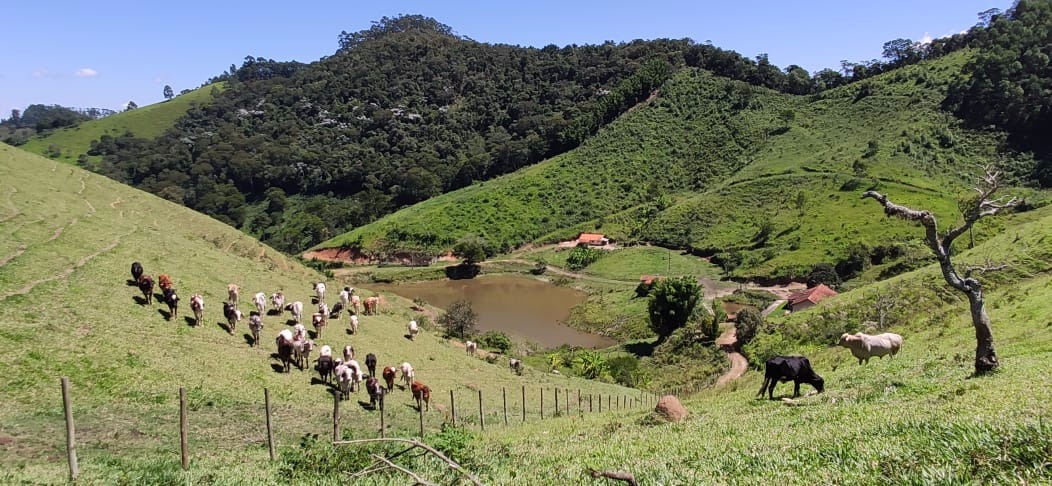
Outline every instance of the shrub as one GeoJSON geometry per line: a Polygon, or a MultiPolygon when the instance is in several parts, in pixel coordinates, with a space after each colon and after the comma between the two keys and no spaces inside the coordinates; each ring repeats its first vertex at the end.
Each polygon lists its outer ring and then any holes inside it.
{"type": "Polygon", "coordinates": [[[510,338],[506,333],[499,331],[488,331],[480,336],[478,339],[479,344],[484,347],[495,350],[506,355],[512,346],[512,342],[510,338]]]}
{"type": "Polygon", "coordinates": [[[763,325],[763,318],[758,310],[748,307],[742,309],[737,313],[735,325],[737,340],[740,345],[744,345],[751,341],[757,334],[763,325]]]}
{"type": "Polygon", "coordinates": [[[577,271],[582,269],[595,262],[604,255],[603,251],[583,246],[579,246],[571,250],[566,260],[568,268],[571,270],[577,271]]]}
{"type": "Polygon", "coordinates": [[[754,337],[751,341],[742,348],[742,352],[746,355],[751,365],[757,368],[761,368],[768,358],[775,356],[791,354],[795,347],[795,343],[788,339],[782,334],[778,332],[772,333],[760,333],[754,337]]]}
{"type": "Polygon", "coordinates": [[[655,284],[648,303],[648,312],[650,319],[651,329],[662,339],[668,336],[674,331],[684,326],[693,314],[695,307],[701,298],[701,292],[697,280],[693,277],[684,276],[659,280],[655,284]]]}
{"type": "Polygon", "coordinates": [[[475,334],[478,318],[477,314],[473,309],[469,301],[461,300],[453,303],[447,309],[438,319],[438,323],[444,327],[445,338],[454,337],[461,339],[466,339],[471,337],[475,334]]]}

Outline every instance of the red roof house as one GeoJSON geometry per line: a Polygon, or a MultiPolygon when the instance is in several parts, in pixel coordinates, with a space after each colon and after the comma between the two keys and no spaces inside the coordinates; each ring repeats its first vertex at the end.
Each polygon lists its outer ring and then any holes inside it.
{"type": "Polygon", "coordinates": [[[838,295],[838,293],[824,284],[819,284],[817,286],[790,294],[788,299],[789,309],[793,312],[799,311],[810,307],[827,298],[838,295]]]}
{"type": "Polygon", "coordinates": [[[601,246],[605,245],[609,243],[609,239],[602,234],[581,233],[577,240],[578,244],[583,243],[592,246],[601,246]]]}

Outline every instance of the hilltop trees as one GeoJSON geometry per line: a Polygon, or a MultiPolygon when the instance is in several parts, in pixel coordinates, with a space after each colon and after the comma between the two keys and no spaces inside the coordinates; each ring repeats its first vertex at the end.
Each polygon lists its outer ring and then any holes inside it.
{"type": "Polygon", "coordinates": [[[1000,187],[1000,173],[987,168],[976,190],[978,195],[962,203],[964,222],[942,234],[938,231],[936,218],[932,212],[925,210],[916,210],[891,202],[887,196],[875,191],[865,191],[861,198],[872,198],[883,206],[886,215],[918,223],[925,228],[925,241],[938,260],[944,279],[949,285],[967,296],[977,342],[974,366],[976,375],[982,375],[1000,366],[995,351],[990,319],[986,311],[981,282],[972,276],[972,272],[994,270],[1002,267],[987,267],[967,268],[962,277],[952,263],[953,243],[955,239],[970,230],[976,221],[984,217],[992,216],[1017,205],[1019,201],[1015,198],[992,197],[1000,187]]]}
{"type": "Polygon", "coordinates": [[[174,96],[174,92],[171,86],[169,85],[165,85],[163,89],[163,95],[166,100],[171,100],[174,96]]]}
{"type": "Polygon", "coordinates": [[[688,322],[701,298],[701,291],[696,279],[688,276],[657,280],[651,292],[648,304],[648,311],[651,329],[659,336],[659,341],[663,341],[677,329],[681,328],[688,322]]]}

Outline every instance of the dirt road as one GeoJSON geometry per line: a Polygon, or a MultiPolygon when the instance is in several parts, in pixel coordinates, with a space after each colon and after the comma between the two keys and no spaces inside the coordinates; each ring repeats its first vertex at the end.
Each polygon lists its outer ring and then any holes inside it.
{"type": "Polygon", "coordinates": [[[737,342],[735,328],[731,327],[717,338],[716,342],[727,354],[732,366],[728,372],[718,378],[715,386],[719,387],[739,378],[744,374],[747,369],[748,363],[745,357],[736,350],[737,342]]]}

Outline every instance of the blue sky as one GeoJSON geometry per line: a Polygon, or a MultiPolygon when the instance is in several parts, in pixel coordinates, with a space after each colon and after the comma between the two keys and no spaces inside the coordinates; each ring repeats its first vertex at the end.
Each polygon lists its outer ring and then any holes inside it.
{"type": "Polygon", "coordinates": [[[160,101],[166,83],[177,91],[198,86],[249,55],[280,60],[314,61],[335,52],[340,31],[360,31],[382,17],[413,13],[430,16],[477,41],[535,46],[581,44],[660,38],[689,38],[739,52],[750,57],[763,52],[779,67],[797,64],[813,72],[825,67],[839,68],[839,60],[857,61],[880,58],[882,43],[897,38],[939,37],[964,30],[977,23],[977,13],[990,8],[1008,9],[1010,0],[891,0],[878,2],[822,1],[805,2],[742,0],[720,2],[675,0],[611,1],[380,1],[252,2],[194,1],[13,1],[4,8],[6,46],[0,55],[0,118],[7,118],[13,108],[22,109],[33,103],[119,109],[131,99],[141,106],[160,101]]]}

